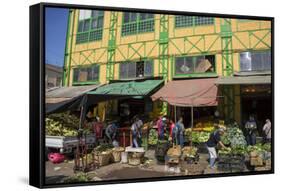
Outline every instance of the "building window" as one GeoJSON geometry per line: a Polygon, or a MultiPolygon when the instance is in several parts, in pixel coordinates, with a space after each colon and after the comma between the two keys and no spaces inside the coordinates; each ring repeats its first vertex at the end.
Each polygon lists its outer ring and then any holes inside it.
{"type": "Polygon", "coordinates": [[[176,28],[181,27],[189,27],[198,26],[209,25],[213,25],[214,23],[214,18],[212,17],[193,16],[187,16],[177,15],[179,16],[175,16],[175,26],[176,28]]]}
{"type": "Polygon", "coordinates": [[[150,32],[154,31],[154,14],[144,13],[125,12],[124,11],[123,15],[122,34],[123,36],[137,34],[137,33],[150,32]]]}
{"type": "Polygon", "coordinates": [[[90,65],[92,66],[84,67],[74,68],[73,71],[74,75],[73,76],[73,82],[76,83],[94,82],[98,82],[99,80],[99,65],[90,65]]]}
{"type": "Polygon", "coordinates": [[[120,67],[119,72],[120,79],[136,78],[141,77],[148,77],[153,76],[153,62],[152,60],[148,60],[146,61],[132,62],[128,62],[120,63],[120,67]]]}
{"type": "Polygon", "coordinates": [[[254,71],[270,71],[271,69],[271,51],[266,51],[248,52],[244,52],[240,53],[240,70],[241,72],[254,71]]]}
{"type": "Polygon", "coordinates": [[[80,10],[79,13],[78,29],[76,38],[76,42],[77,44],[94,41],[100,40],[102,39],[103,25],[104,15],[104,11],[92,10],[80,10]]]}
{"type": "Polygon", "coordinates": [[[213,55],[204,55],[200,56],[196,56],[180,57],[176,57],[175,60],[175,75],[186,75],[202,73],[214,73],[215,71],[215,56],[213,55]]]}

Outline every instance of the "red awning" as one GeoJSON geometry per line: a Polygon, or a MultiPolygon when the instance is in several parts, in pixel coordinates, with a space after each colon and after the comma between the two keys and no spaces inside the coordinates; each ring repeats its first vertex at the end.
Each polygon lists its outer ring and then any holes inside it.
{"type": "Polygon", "coordinates": [[[160,99],[159,100],[167,102],[171,105],[187,107],[195,106],[193,107],[208,106],[217,106],[218,102],[217,97],[218,88],[215,84],[216,78],[209,78],[207,79],[201,79],[181,80],[171,81],[167,83],[167,84],[154,94],[151,97],[153,101],[160,99]]]}

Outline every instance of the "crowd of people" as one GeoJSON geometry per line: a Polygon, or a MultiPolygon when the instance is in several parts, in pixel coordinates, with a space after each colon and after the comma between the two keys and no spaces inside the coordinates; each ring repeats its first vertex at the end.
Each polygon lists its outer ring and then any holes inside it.
{"type": "MultiPolygon", "coordinates": [[[[184,133],[185,129],[183,121],[183,117],[179,117],[175,123],[172,119],[170,119],[166,116],[161,116],[157,119],[156,123],[158,134],[158,140],[169,140],[174,145],[179,145],[183,147],[185,143],[184,133]]],[[[106,124],[102,123],[98,117],[93,117],[91,113],[86,115],[85,127],[92,129],[95,134],[97,139],[104,138],[109,143],[113,144],[114,146],[118,146],[117,138],[118,130],[118,123],[115,121],[106,124]]],[[[221,148],[226,148],[226,146],[222,143],[221,138],[225,132],[226,128],[223,126],[216,123],[216,130],[210,134],[208,141],[206,143],[206,147],[208,151],[209,155],[209,164],[210,168],[214,168],[217,157],[217,145],[221,148]]],[[[143,121],[138,116],[134,116],[131,121],[131,125],[132,147],[138,148],[142,143],[142,135],[143,121]]],[[[250,115],[248,122],[247,120],[244,127],[246,140],[248,145],[256,145],[257,128],[257,124],[253,115],[250,115]]],[[[263,143],[271,143],[271,123],[269,119],[266,119],[265,123],[262,129],[263,135],[263,143]]],[[[214,117],[218,116],[215,113],[214,117]]]]}

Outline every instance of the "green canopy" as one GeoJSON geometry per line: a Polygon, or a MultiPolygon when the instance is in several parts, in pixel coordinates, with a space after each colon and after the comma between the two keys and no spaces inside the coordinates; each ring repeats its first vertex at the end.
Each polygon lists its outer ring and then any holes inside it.
{"type": "Polygon", "coordinates": [[[164,81],[162,80],[146,80],[142,81],[138,81],[120,82],[110,83],[110,84],[102,86],[93,91],[88,92],[87,94],[90,95],[102,95],[121,96],[145,96],[152,92],[155,89],[161,85],[164,81]]]}

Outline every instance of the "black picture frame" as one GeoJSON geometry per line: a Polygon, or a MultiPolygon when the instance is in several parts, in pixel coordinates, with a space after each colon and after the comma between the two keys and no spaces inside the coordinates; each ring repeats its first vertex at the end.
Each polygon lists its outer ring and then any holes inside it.
{"type": "Polygon", "coordinates": [[[50,3],[40,3],[35,5],[30,6],[29,12],[30,14],[30,64],[30,103],[29,110],[30,114],[29,145],[29,184],[36,187],[41,188],[66,187],[73,186],[98,185],[105,184],[130,183],[142,182],[161,181],[185,179],[204,178],[251,175],[268,174],[274,173],[274,121],[274,52],[274,18],[270,17],[242,15],[191,12],[175,11],[163,10],[145,9],[110,7],[87,5],[64,4],[50,3]],[[45,184],[45,165],[44,161],[45,155],[45,124],[44,120],[45,112],[45,62],[45,7],[62,8],[93,9],[101,10],[116,11],[143,12],[179,15],[206,16],[225,18],[264,20],[271,22],[271,55],[272,65],[271,70],[272,112],[272,153],[271,151],[272,157],[271,170],[265,171],[258,171],[238,173],[230,173],[206,175],[173,176],[168,177],[154,178],[130,179],[99,181],[94,182],[62,184],[45,184]]]}

